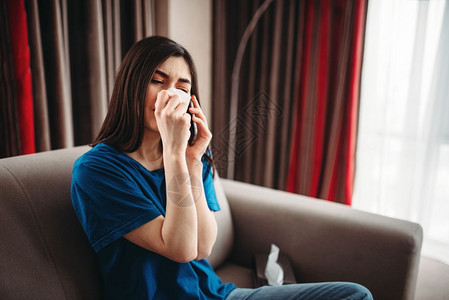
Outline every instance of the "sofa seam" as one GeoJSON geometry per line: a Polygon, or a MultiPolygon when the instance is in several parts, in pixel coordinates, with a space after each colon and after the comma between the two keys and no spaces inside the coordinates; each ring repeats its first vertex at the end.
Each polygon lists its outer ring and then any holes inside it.
{"type": "Polygon", "coordinates": [[[37,214],[33,205],[31,199],[30,195],[24,187],[25,186],[22,180],[19,179],[8,167],[2,164],[0,166],[4,168],[14,179],[24,193],[26,197],[29,208],[30,207],[34,221],[41,239],[44,245],[45,250],[57,275],[60,284],[64,293],[65,299],[68,299],[65,287],[61,279],[61,275],[56,265],[55,259],[53,254],[50,249],[48,241],[42,229],[42,226],[38,219],[37,214]]]}

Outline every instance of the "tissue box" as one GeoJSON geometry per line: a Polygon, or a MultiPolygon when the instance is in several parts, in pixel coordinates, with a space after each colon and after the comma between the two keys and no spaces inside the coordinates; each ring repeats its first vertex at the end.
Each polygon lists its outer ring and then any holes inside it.
{"type": "MultiPolygon", "coordinates": [[[[254,254],[254,268],[255,272],[254,277],[254,281],[255,287],[263,286],[268,284],[267,280],[264,274],[267,261],[268,257],[268,254],[254,254]]],[[[291,264],[289,260],[288,256],[287,256],[279,252],[278,263],[282,268],[284,272],[284,279],[283,284],[293,284],[297,283],[291,264]]]]}

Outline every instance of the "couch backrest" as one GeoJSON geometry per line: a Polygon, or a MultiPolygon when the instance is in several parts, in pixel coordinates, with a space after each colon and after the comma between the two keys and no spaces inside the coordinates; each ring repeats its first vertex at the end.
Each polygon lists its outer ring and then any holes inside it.
{"type": "Polygon", "coordinates": [[[71,205],[70,194],[71,172],[74,161],[89,148],[81,147],[10,158],[0,160],[0,223],[1,233],[0,256],[0,299],[65,299],[69,298],[80,299],[99,298],[101,287],[101,278],[95,262],[95,256],[81,228],[71,205]]]}
{"type": "MultiPolygon", "coordinates": [[[[71,205],[70,194],[71,173],[74,161],[90,148],[86,146],[9,158],[0,160],[0,299],[99,299],[101,291],[101,277],[95,259],[95,255],[86,238],[71,205]]],[[[208,260],[215,267],[222,263],[227,257],[232,246],[232,225],[229,207],[220,186],[217,190],[222,211],[216,214],[220,232],[213,253],[208,260]]]]}

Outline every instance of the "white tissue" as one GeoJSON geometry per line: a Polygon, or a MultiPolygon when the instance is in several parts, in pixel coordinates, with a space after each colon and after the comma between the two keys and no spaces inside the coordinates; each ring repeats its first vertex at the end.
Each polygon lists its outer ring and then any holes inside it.
{"type": "Polygon", "coordinates": [[[175,93],[179,95],[181,101],[187,104],[189,104],[190,100],[190,98],[189,94],[188,94],[182,90],[178,89],[172,87],[172,88],[167,89],[167,91],[170,91],[175,93]]]}
{"type": "Polygon", "coordinates": [[[283,284],[284,274],[282,267],[277,263],[278,258],[279,254],[279,249],[276,245],[272,244],[270,254],[269,254],[265,270],[265,276],[267,279],[269,285],[274,286],[281,285],[283,284]]]}

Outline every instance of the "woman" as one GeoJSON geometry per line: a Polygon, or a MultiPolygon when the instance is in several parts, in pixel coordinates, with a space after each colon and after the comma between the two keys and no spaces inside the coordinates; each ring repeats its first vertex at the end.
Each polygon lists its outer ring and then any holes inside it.
{"type": "Polygon", "coordinates": [[[198,101],[198,89],[196,71],[191,57],[183,47],[171,40],[161,37],[150,37],[137,42],[127,53],[118,72],[107,116],[91,150],[78,159],[73,167],[72,202],[77,215],[97,256],[104,282],[104,297],[108,299],[240,299],[265,297],[272,299],[274,294],[288,299],[302,299],[299,295],[320,295],[326,299],[332,294],[339,299],[353,294],[353,299],[370,299],[369,292],[361,286],[343,283],[311,285],[294,285],[277,288],[237,289],[233,283],[223,284],[205,259],[210,253],[217,236],[217,227],[213,212],[220,210],[213,186],[213,161],[210,154],[209,145],[212,135],[198,101]],[[191,95],[193,107],[189,107],[171,87],[191,95]],[[192,120],[197,125],[198,133],[193,145],[188,144],[192,120]]]}

